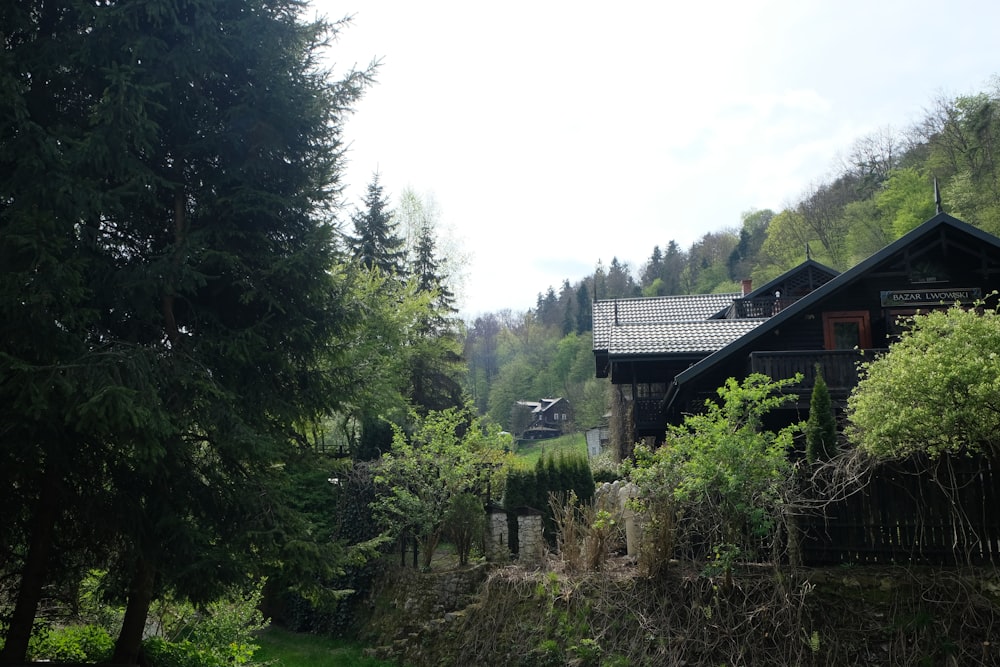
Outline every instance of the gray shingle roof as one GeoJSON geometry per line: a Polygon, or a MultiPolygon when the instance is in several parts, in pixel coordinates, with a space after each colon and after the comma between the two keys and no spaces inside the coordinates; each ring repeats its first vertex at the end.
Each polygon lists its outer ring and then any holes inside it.
{"type": "Polygon", "coordinates": [[[641,354],[710,353],[719,350],[763,323],[766,319],[716,319],[712,320],[687,321],[641,324],[622,324],[611,328],[607,351],[610,356],[641,354]]]}
{"type": "Polygon", "coordinates": [[[729,307],[735,299],[741,297],[741,293],[724,293],[701,295],[683,295],[596,301],[593,305],[593,350],[608,350],[613,328],[624,326],[690,322],[706,320],[729,307]]]}

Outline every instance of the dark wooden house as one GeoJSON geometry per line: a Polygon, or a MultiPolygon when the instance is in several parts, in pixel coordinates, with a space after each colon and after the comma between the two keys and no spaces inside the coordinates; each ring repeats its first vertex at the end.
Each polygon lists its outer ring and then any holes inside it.
{"type": "Polygon", "coordinates": [[[900,333],[900,320],[921,310],[944,308],[958,302],[969,304],[1000,288],[1000,239],[942,212],[866,260],[792,301],[759,325],[672,377],[664,403],[665,421],[678,424],[685,414],[698,409],[728,377],[742,378],[755,371],[776,379],[789,378],[800,372],[805,380],[794,388],[800,399],[789,407],[791,419],[805,418],[818,364],[829,387],[835,406],[843,407],[858,379],[857,362],[885,350],[900,333]]]}
{"type": "MultiPolygon", "coordinates": [[[[885,351],[901,333],[901,321],[917,312],[984,300],[995,306],[1000,283],[1000,239],[941,212],[879,252],[839,275],[808,263],[783,276],[784,290],[769,284],[745,296],[731,296],[731,305],[701,320],[662,322],[655,338],[648,327],[629,320],[631,312],[643,313],[643,305],[595,304],[595,356],[598,376],[610,376],[613,382],[627,387],[636,402],[655,392],[637,432],[661,435],[667,423],[681,424],[685,415],[699,410],[727,379],[759,372],[778,380],[801,373],[805,379],[793,389],[798,399],[773,416],[772,428],[806,419],[817,365],[829,386],[835,409],[842,410],[858,379],[857,363],[885,351]],[[730,325],[705,322],[745,323],[746,330],[733,329],[715,339],[715,346],[704,341],[684,352],[684,339],[730,325]]],[[[826,508],[823,515],[802,521],[802,552],[806,563],[866,562],[951,564],[959,562],[1000,564],[1000,457],[946,457],[933,461],[915,459],[878,466],[864,489],[826,508]]]]}
{"type": "Polygon", "coordinates": [[[745,280],[742,292],[701,295],[688,295],[596,301],[593,307],[594,349],[597,377],[609,377],[631,407],[627,412],[634,417],[629,429],[635,438],[662,439],[669,418],[665,403],[672,395],[673,379],[687,369],[752,332],[772,317],[836,276],[837,272],[812,260],[808,261],[755,289],[745,280]]]}
{"type": "Polygon", "coordinates": [[[520,440],[535,440],[556,437],[563,434],[567,427],[573,420],[573,412],[568,400],[562,397],[544,398],[539,401],[518,401],[514,408],[515,417],[512,422],[520,440]]]}

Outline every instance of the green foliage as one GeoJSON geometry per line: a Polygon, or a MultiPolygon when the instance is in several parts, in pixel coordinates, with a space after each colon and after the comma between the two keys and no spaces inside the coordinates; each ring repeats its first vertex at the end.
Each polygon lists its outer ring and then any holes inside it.
{"type": "MultiPolygon", "coordinates": [[[[150,667],[223,667],[228,664],[210,651],[203,650],[190,641],[170,642],[160,637],[153,637],[143,642],[143,653],[150,667]]],[[[245,664],[245,660],[241,662],[236,662],[233,664],[245,664]]]]}
{"type": "Polygon", "coordinates": [[[837,446],[837,427],[828,386],[822,375],[820,368],[817,364],[815,383],[811,395],[809,416],[804,429],[806,444],[806,458],[811,463],[817,461],[827,461],[835,455],[837,446]]]}
{"type": "Polygon", "coordinates": [[[34,661],[69,662],[107,662],[111,657],[114,642],[106,628],[96,625],[86,625],[55,628],[40,626],[32,637],[29,647],[29,658],[34,661]]]}
{"type": "Polygon", "coordinates": [[[902,236],[934,215],[934,199],[927,196],[930,186],[929,179],[915,168],[907,168],[893,171],[880,192],[876,195],[875,200],[879,214],[890,222],[894,239],[902,236]]]}
{"type": "Polygon", "coordinates": [[[529,466],[534,466],[537,461],[548,456],[558,456],[564,452],[570,455],[586,456],[586,443],[585,436],[579,432],[550,439],[523,442],[518,445],[516,452],[517,460],[529,466]]]}
{"type": "Polygon", "coordinates": [[[510,441],[496,426],[484,427],[478,419],[470,419],[467,414],[454,409],[441,412],[429,412],[426,417],[412,415],[413,431],[409,435],[397,427],[391,450],[374,464],[374,478],[378,494],[372,505],[374,515],[386,535],[395,538],[410,532],[420,540],[424,567],[429,567],[445,525],[445,518],[455,496],[466,493],[485,495],[488,479],[496,489],[504,476],[510,441]]]}
{"type": "Polygon", "coordinates": [[[265,0],[248,7],[240,3],[187,3],[182,7],[153,3],[31,3],[3,8],[5,47],[0,83],[0,328],[0,399],[6,442],[0,453],[0,474],[13,549],[24,554],[20,604],[12,615],[3,661],[21,660],[41,590],[61,577],[44,569],[51,562],[72,562],[61,549],[69,545],[119,576],[129,601],[114,660],[134,663],[149,602],[164,590],[199,601],[210,600],[248,571],[282,562],[311,540],[283,500],[281,463],[296,449],[298,426],[338,408],[353,385],[352,366],[341,363],[364,313],[349,307],[350,282],[341,270],[331,213],[338,204],[342,120],[372,77],[367,69],[333,81],[315,60],[339,27],[306,19],[303,5],[289,0],[265,0]]]}
{"type": "Polygon", "coordinates": [[[533,469],[512,468],[507,472],[506,490],[504,498],[504,506],[510,513],[521,507],[530,507],[542,512],[544,533],[550,542],[554,544],[556,527],[551,498],[556,498],[559,505],[572,495],[575,506],[585,505],[591,502],[595,491],[595,482],[585,454],[569,453],[563,450],[555,454],[537,457],[533,469]]]}
{"type": "Polygon", "coordinates": [[[1000,315],[995,308],[968,309],[956,306],[944,311],[933,311],[913,317],[908,328],[885,355],[863,364],[863,377],[848,400],[849,440],[866,452],[880,459],[900,458],[922,453],[935,457],[945,453],[994,451],[1000,442],[1000,315]]]}
{"type": "Polygon", "coordinates": [[[793,210],[785,209],[769,221],[765,239],[760,250],[758,263],[753,272],[753,278],[756,283],[762,284],[801,263],[805,258],[806,245],[810,243],[817,246],[815,235],[810,232],[804,222],[801,214],[793,210]]]}
{"type": "Polygon", "coordinates": [[[474,494],[466,492],[455,495],[451,499],[444,517],[444,527],[445,533],[455,545],[459,558],[459,565],[463,566],[468,563],[471,550],[473,546],[482,536],[486,527],[486,518],[482,499],[474,494]]]}
{"type": "MultiPolygon", "coordinates": [[[[152,666],[235,665],[250,664],[257,648],[255,634],[267,625],[260,610],[263,581],[240,589],[233,589],[226,596],[199,607],[187,602],[164,598],[157,600],[151,609],[148,630],[157,634],[144,643],[145,654],[152,666]]],[[[120,629],[123,609],[104,600],[101,592],[107,580],[106,572],[90,571],[80,588],[77,614],[90,624],[58,626],[38,623],[29,643],[29,658],[38,661],[69,662],[107,662],[111,659],[114,642],[110,633],[120,629]]]]}
{"type": "Polygon", "coordinates": [[[154,616],[161,620],[161,626],[166,636],[173,642],[185,646],[197,647],[198,655],[210,656],[220,664],[229,665],[247,664],[251,661],[257,648],[255,633],[268,625],[260,610],[264,582],[260,581],[244,590],[234,590],[227,596],[214,601],[199,609],[186,603],[175,603],[164,609],[161,602],[154,610],[154,616]]]}
{"type": "MultiPolygon", "coordinates": [[[[656,543],[684,547],[686,553],[702,560],[712,553],[738,554],[744,558],[769,557],[788,501],[791,470],[788,454],[800,425],[787,426],[776,433],[762,429],[763,415],[789,401],[793,396],[781,394],[781,390],[802,377],[775,382],[763,375],[753,374],[740,383],[731,378],[719,390],[720,402],[707,400],[705,412],[686,417],[683,425],[669,428],[665,445],[655,450],[640,446],[636,448],[636,463],[629,476],[641,490],[640,505],[650,516],[652,529],[666,525],[675,535],[656,543]]],[[[659,559],[672,557],[670,553],[658,554],[659,559]]],[[[732,566],[730,557],[724,565],[732,566]]]]}
{"type": "Polygon", "coordinates": [[[352,217],[355,235],[348,240],[353,259],[369,270],[377,269],[382,274],[391,276],[402,275],[404,269],[405,239],[399,235],[393,212],[389,208],[388,200],[379,181],[379,174],[375,173],[367,187],[366,193],[363,199],[363,208],[356,211],[352,217]]]}

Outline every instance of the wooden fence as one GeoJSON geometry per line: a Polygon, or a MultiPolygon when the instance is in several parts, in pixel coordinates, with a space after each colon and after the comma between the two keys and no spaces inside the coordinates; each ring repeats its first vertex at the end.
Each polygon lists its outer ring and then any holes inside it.
{"type": "Polygon", "coordinates": [[[945,456],[933,462],[924,458],[882,465],[863,490],[828,506],[823,517],[810,517],[799,524],[803,531],[802,554],[806,565],[846,563],[954,565],[959,564],[1000,564],[1000,458],[945,456]]]}

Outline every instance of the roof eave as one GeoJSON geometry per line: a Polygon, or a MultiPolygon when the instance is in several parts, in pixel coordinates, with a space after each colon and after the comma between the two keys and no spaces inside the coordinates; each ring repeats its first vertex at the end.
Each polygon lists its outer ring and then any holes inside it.
{"type": "Polygon", "coordinates": [[[755,341],[815,304],[831,293],[849,285],[860,278],[865,272],[907,246],[945,224],[961,232],[968,233],[981,241],[1000,249],[1000,243],[997,238],[945,213],[939,213],[927,221],[853,267],[833,278],[828,282],[791,304],[786,308],[763,323],[700,361],[676,376],[674,382],[678,389],[695,377],[713,368],[739,349],[755,341]]]}

